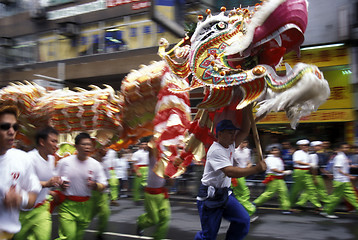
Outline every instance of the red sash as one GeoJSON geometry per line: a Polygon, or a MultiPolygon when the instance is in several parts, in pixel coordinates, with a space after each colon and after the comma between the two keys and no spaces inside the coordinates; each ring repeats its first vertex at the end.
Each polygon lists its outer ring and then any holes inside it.
{"type": "Polygon", "coordinates": [[[262,183],[267,184],[272,181],[276,179],[284,179],[284,178],[283,174],[282,176],[272,175],[267,175],[265,179],[264,179],[262,183]]]}
{"type": "Polygon", "coordinates": [[[89,200],[91,198],[88,196],[66,196],[66,199],[77,202],[84,202],[89,200]]]}
{"type": "Polygon", "coordinates": [[[43,201],[38,203],[33,207],[36,208],[37,208],[43,205],[48,201],[44,200],[43,201]]]}
{"type": "Polygon", "coordinates": [[[165,198],[169,198],[168,192],[167,188],[164,187],[160,188],[155,188],[145,187],[145,192],[149,193],[150,194],[162,194],[162,192],[165,196],[165,198]]]}
{"type": "Polygon", "coordinates": [[[236,187],[238,184],[237,178],[231,178],[231,182],[233,187],[236,187]]]}
{"type": "Polygon", "coordinates": [[[309,170],[311,168],[304,168],[294,167],[294,169],[303,170],[309,170]]]}

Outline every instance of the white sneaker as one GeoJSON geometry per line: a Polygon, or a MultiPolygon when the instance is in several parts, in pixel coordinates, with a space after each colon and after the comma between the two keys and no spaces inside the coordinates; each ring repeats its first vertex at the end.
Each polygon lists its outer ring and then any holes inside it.
{"type": "Polygon", "coordinates": [[[250,223],[252,223],[256,221],[259,217],[260,216],[254,215],[252,216],[250,216],[250,223]]]}
{"type": "Polygon", "coordinates": [[[321,212],[320,215],[324,216],[324,217],[332,219],[335,219],[340,218],[338,216],[334,215],[330,215],[325,212],[321,212]]]}

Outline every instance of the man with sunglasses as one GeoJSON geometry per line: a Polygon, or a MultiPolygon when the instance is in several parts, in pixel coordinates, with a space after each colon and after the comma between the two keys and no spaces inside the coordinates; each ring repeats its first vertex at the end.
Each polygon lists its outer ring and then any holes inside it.
{"type": "Polygon", "coordinates": [[[40,181],[42,189],[37,198],[33,209],[29,210],[23,209],[20,213],[20,220],[22,227],[20,232],[15,235],[15,240],[19,240],[26,239],[49,240],[51,237],[52,224],[50,210],[49,212],[50,204],[47,199],[51,187],[64,187],[61,179],[59,176],[55,176],[55,160],[54,155],[57,149],[58,139],[58,132],[52,127],[48,126],[39,130],[36,134],[35,141],[36,139],[36,148],[28,153],[29,161],[31,161],[36,174],[40,181]]]}
{"type": "Polygon", "coordinates": [[[0,108],[0,192],[0,239],[11,239],[14,234],[20,231],[21,227],[19,216],[20,208],[30,208],[34,206],[37,196],[41,189],[40,183],[37,177],[34,173],[31,163],[28,159],[27,153],[17,149],[12,148],[14,143],[16,134],[19,128],[19,126],[17,122],[18,110],[15,106],[5,106],[0,108]]]}
{"type": "Polygon", "coordinates": [[[314,185],[313,178],[310,169],[315,167],[315,165],[312,161],[308,153],[309,149],[309,145],[310,143],[307,139],[303,139],[296,142],[297,146],[298,145],[300,150],[295,151],[293,155],[294,166],[293,177],[294,182],[290,194],[290,198],[291,206],[294,207],[302,208],[308,199],[314,205],[319,212],[322,206],[318,199],[316,189],[314,185]],[[304,198],[300,198],[297,203],[297,196],[304,190],[309,199],[304,198]]]}
{"type": "Polygon", "coordinates": [[[69,186],[64,191],[65,199],[61,204],[58,211],[59,217],[59,239],[83,239],[84,231],[88,226],[92,219],[92,206],[93,202],[91,198],[93,189],[95,191],[103,191],[107,185],[107,179],[103,168],[99,162],[90,156],[93,152],[93,142],[89,134],[82,132],[75,137],[75,144],[77,155],[72,155],[62,159],[58,162],[57,169],[58,175],[69,181],[69,186]]]}

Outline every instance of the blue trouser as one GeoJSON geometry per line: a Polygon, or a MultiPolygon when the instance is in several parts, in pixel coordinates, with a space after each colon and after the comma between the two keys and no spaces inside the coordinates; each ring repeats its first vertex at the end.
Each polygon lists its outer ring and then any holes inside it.
{"type": "Polygon", "coordinates": [[[239,240],[244,238],[248,234],[250,223],[250,217],[245,209],[232,194],[228,198],[228,200],[225,206],[217,208],[208,208],[204,206],[204,201],[197,201],[198,210],[201,222],[202,230],[197,233],[194,240],[215,240],[220,227],[221,222],[222,218],[230,221],[230,225],[226,235],[226,240],[239,240]]]}

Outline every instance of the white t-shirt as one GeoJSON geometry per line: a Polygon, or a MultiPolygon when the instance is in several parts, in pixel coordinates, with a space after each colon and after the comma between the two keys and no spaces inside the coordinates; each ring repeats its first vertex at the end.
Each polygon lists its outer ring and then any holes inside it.
{"type": "Polygon", "coordinates": [[[309,154],[311,160],[311,164],[312,163],[318,166],[319,161],[318,154],[316,153],[311,153],[313,154],[309,154]]]}
{"type": "Polygon", "coordinates": [[[149,152],[143,149],[140,149],[134,153],[133,154],[131,159],[136,162],[133,164],[135,165],[148,165],[149,163],[149,152]]]}
{"type": "Polygon", "coordinates": [[[349,172],[350,167],[349,166],[349,160],[347,156],[342,152],[340,152],[334,157],[333,162],[333,173],[334,179],[335,181],[344,182],[349,182],[350,180],[350,178],[339,172],[339,169],[344,173],[348,174],[349,172]]]}
{"type": "Polygon", "coordinates": [[[15,186],[16,191],[21,192],[19,191],[33,192],[38,194],[41,190],[41,185],[36,175],[35,174],[30,161],[26,152],[16,149],[9,149],[5,154],[0,156],[0,231],[5,231],[11,233],[16,233],[20,231],[21,227],[19,220],[19,209],[11,209],[5,208],[4,203],[4,199],[7,192],[9,191],[10,187],[15,186]]]}
{"type": "Polygon", "coordinates": [[[108,180],[110,177],[110,170],[115,170],[117,162],[116,163],[117,153],[115,150],[111,149],[109,149],[106,154],[103,158],[102,165],[104,167],[106,176],[108,180]]]}
{"type": "Polygon", "coordinates": [[[251,150],[248,148],[241,148],[239,147],[235,149],[234,160],[234,165],[239,167],[242,168],[246,168],[249,163],[251,163],[251,150]]]}
{"type": "Polygon", "coordinates": [[[298,150],[294,152],[293,157],[294,164],[294,168],[304,168],[308,169],[311,167],[308,165],[302,165],[297,163],[297,161],[300,161],[306,163],[311,163],[311,159],[308,153],[302,150],[298,150]]]}
{"type": "Polygon", "coordinates": [[[282,159],[279,157],[275,157],[275,156],[270,154],[270,156],[269,154],[265,160],[267,167],[266,174],[272,174],[277,176],[281,176],[284,174],[282,173],[274,172],[273,169],[280,170],[278,171],[283,171],[284,169],[284,165],[282,159]]]}
{"type": "Polygon", "coordinates": [[[91,190],[88,186],[88,181],[89,177],[92,180],[107,186],[107,180],[102,165],[97,161],[89,156],[85,161],[78,160],[77,155],[72,155],[62,159],[58,162],[57,169],[57,174],[62,177],[65,176],[70,181],[69,186],[64,192],[65,195],[70,196],[91,196],[91,190]]]}
{"type": "Polygon", "coordinates": [[[207,154],[207,160],[205,165],[204,170],[203,176],[201,180],[202,184],[206,186],[212,186],[218,188],[230,187],[231,183],[231,178],[227,177],[221,169],[228,166],[233,166],[233,157],[235,150],[235,145],[233,144],[226,148],[225,148],[220,144],[218,142],[214,142],[210,147],[207,154]]]}
{"type": "MultiPolygon", "coordinates": [[[[36,174],[40,181],[46,181],[50,180],[54,175],[55,177],[55,160],[54,156],[50,155],[48,155],[48,160],[43,159],[38,150],[37,149],[33,149],[33,150],[27,153],[28,155],[29,160],[31,160],[33,168],[36,174]]],[[[48,188],[42,188],[36,200],[35,205],[39,203],[44,201],[46,198],[50,189],[48,188]]],[[[27,211],[31,210],[29,209],[23,209],[21,210],[27,211]]]]}
{"type": "Polygon", "coordinates": [[[120,158],[116,158],[116,166],[115,170],[116,170],[117,177],[123,180],[127,180],[128,178],[128,171],[129,167],[128,160],[126,157],[122,157],[120,158]]]}
{"type": "Polygon", "coordinates": [[[103,169],[107,180],[110,179],[110,171],[109,173],[110,169],[110,165],[109,167],[106,162],[99,162],[101,165],[103,169]]]}

